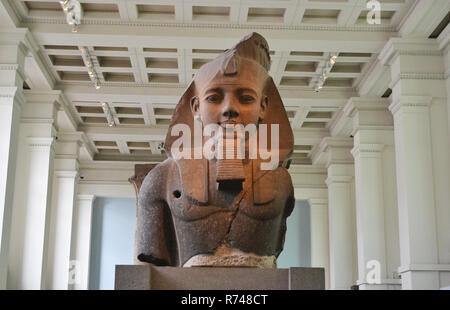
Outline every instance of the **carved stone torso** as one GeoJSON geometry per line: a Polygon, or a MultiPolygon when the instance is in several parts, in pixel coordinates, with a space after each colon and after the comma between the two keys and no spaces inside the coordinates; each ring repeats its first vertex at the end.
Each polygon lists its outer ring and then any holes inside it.
{"type": "Polygon", "coordinates": [[[278,256],[283,246],[286,227],[286,218],[292,211],[294,202],[293,197],[293,190],[290,177],[286,169],[281,167],[274,170],[262,171],[258,169],[258,162],[250,159],[244,166],[246,178],[242,185],[242,189],[218,190],[218,184],[215,179],[214,161],[200,160],[190,160],[186,166],[168,158],[159,170],[158,167],[149,174],[144,182],[157,182],[161,184],[160,192],[163,196],[162,208],[166,208],[166,212],[152,212],[154,218],[149,220],[149,225],[158,220],[158,213],[165,214],[171,217],[171,222],[166,224],[171,229],[162,228],[154,242],[167,239],[162,234],[173,234],[176,240],[168,251],[170,258],[157,257],[163,260],[170,260],[172,265],[177,265],[181,266],[194,256],[200,254],[213,254],[222,246],[262,256],[278,256]],[[165,183],[161,177],[167,178],[171,182],[165,183]],[[201,183],[207,184],[207,188],[199,185],[201,183]]]}

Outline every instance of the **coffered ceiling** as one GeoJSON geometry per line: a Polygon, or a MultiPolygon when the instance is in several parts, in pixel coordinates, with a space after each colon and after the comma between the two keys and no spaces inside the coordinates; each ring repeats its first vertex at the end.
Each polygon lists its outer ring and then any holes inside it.
{"type": "MultiPolygon", "coordinates": [[[[154,0],[79,0],[85,13],[77,33],[72,33],[58,1],[17,0],[6,2],[12,16],[30,30],[37,47],[35,65],[48,73],[44,78],[48,87],[62,90],[67,102],[73,129],[86,133],[89,143],[84,147],[89,148],[95,159],[156,161],[165,158],[161,148],[170,119],[179,98],[197,70],[203,65],[253,31],[261,33],[269,43],[272,62],[270,73],[279,89],[294,131],[295,139],[294,157],[297,162],[310,164],[312,152],[323,137],[330,135],[330,128],[340,116],[339,112],[349,97],[357,95],[368,74],[377,66],[377,55],[389,38],[396,36],[418,4],[413,0],[381,0],[381,24],[369,25],[366,19],[368,12],[365,0],[177,0],[158,1],[154,0]],[[102,87],[98,91],[94,88],[82,57],[81,46],[88,49],[102,87]],[[338,57],[321,91],[316,94],[313,89],[332,54],[338,57]],[[108,128],[106,116],[102,109],[103,101],[109,104],[116,126],[108,128]]],[[[43,76],[30,74],[26,77],[27,89],[36,90],[42,83],[43,76]]],[[[389,81],[382,81],[381,94],[386,90],[389,81]]],[[[431,22],[436,26],[442,21],[442,15],[431,22]]]]}

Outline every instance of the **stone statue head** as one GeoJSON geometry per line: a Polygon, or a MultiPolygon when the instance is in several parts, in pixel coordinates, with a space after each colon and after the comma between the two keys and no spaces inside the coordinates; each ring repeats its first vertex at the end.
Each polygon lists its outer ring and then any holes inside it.
{"type": "Polygon", "coordinates": [[[278,124],[280,133],[279,154],[280,162],[284,161],[292,151],[293,145],[293,133],[278,91],[272,79],[269,75],[270,63],[269,47],[265,39],[257,33],[252,33],[244,38],[235,46],[221,54],[215,59],[202,66],[196,74],[181,98],[174,112],[165,143],[166,154],[171,157],[171,147],[173,142],[177,137],[170,134],[173,126],[182,123],[192,128],[195,121],[201,121],[203,125],[216,124],[223,126],[230,124],[241,124],[245,126],[252,124],[257,126],[261,124],[278,124]]]}

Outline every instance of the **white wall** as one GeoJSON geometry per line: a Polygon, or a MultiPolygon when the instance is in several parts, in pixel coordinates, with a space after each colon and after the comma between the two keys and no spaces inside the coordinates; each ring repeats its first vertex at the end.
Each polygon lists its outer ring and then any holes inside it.
{"type": "Polygon", "coordinates": [[[103,290],[114,289],[114,285],[115,265],[120,264],[130,265],[133,264],[134,234],[135,225],[136,207],[135,198],[105,198],[99,197],[95,199],[93,208],[92,223],[91,248],[90,267],[89,289],[101,289],[103,290]]]}

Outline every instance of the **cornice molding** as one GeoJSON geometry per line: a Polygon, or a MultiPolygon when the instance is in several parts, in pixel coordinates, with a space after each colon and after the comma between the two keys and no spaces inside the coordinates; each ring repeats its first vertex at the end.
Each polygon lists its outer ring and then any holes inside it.
{"type": "Polygon", "coordinates": [[[450,272],[450,264],[407,264],[409,265],[404,265],[397,268],[399,269],[397,269],[399,273],[404,273],[412,271],[432,271],[436,272],[437,271],[441,271],[450,272]]]}
{"type": "MultiPolygon", "coordinates": [[[[386,26],[360,25],[344,26],[321,24],[312,25],[260,24],[234,24],[226,22],[222,23],[174,22],[160,22],[138,21],[130,21],[118,19],[114,20],[96,19],[92,19],[84,18],[80,27],[81,32],[83,25],[107,25],[112,26],[116,25],[120,26],[141,27],[153,27],[176,28],[181,28],[185,29],[190,28],[233,29],[264,30],[283,30],[306,31],[336,31],[359,32],[397,32],[394,26],[386,26]]],[[[23,27],[29,24],[67,24],[66,20],[61,18],[35,17],[28,17],[22,20],[23,27]]]]}
{"type": "Polygon", "coordinates": [[[324,166],[305,165],[301,165],[291,164],[291,165],[288,170],[291,175],[301,174],[316,175],[326,175],[327,173],[326,167],[324,166]]]}
{"type": "Polygon", "coordinates": [[[415,39],[395,38],[391,38],[386,44],[378,56],[378,58],[383,65],[390,65],[396,57],[400,55],[411,56],[442,56],[442,52],[439,48],[439,46],[435,40],[431,39],[415,39]]]}
{"type": "Polygon", "coordinates": [[[442,80],[446,80],[449,76],[450,71],[448,69],[447,72],[443,73],[416,73],[410,72],[402,73],[398,74],[394,80],[392,80],[389,86],[392,90],[398,82],[402,80],[434,80],[438,81],[442,80]]]}
{"type": "Polygon", "coordinates": [[[28,124],[48,124],[53,125],[55,122],[55,120],[51,118],[21,118],[20,121],[21,123],[28,124]]]}
{"type": "Polygon", "coordinates": [[[327,207],[328,207],[328,199],[324,198],[311,198],[307,200],[311,208],[316,207],[322,206],[327,207]]]}
{"type": "MultiPolygon", "coordinates": [[[[16,87],[9,87],[11,88],[10,93],[2,94],[1,91],[2,87],[1,89],[0,87],[0,105],[12,105],[13,109],[17,109],[19,111],[19,115],[22,108],[26,101],[24,97],[22,92],[20,91],[17,92],[17,90],[21,90],[16,87]]],[[[6,88],[2,88],[4,89],[10,88],[8,87],[6,88]]]]}
{"type": "Polygon", "coordinates": [[[344,107],[343,110],[346,116],[351,117],[355,116],[356,113],[360,111],[380,111],[387,110],[392,100],[386,98],[370,97],[351,97],[348,101],[344,107]]]}
{"type": "Polygon", "coordinates": [[[399,78],[401,79],[405,79],[424,80],[445,80],[447,77],[445,73],[421,73],[408,72],[404,73],[400,73],[399,78]]]}
{"type": "Polygon", "coordinates": [[[77,142],[81,144],[82,144],[83,140],[83,132],[59,132],[58,135],[58,142],[77,142]]]}
{"type": "MultiPolygon", "coordinates": [[[[115,87],[113,88],[121,87],[125,88],[129,87],[146,88],[158,88],[162,87],[167,88],[178,88],[184,90],[187,84],[172,83],[154,83],[156,82],[148,83],[126,82],[102,82],[101,85],[103,87],[115,87]]],[[[61,86],[69,85],[78,86],[87,86],[91,87],[95,90],[91,82],[87,82],[79,81],[75,82],[67,81],[59,82],[56,86],[57,88],[61,88],[61,86]]]]}
{"type": "Polygon", "coordinates": [[[119,185],[130,186],[130,182],[129,184],[128,180],[124,181],[118,180],[98,179],[96,180],[80,180],[79,184],[89,185],[87,184],[97,185],[101,185],[105,186],[110,185],[114,186],[115,185],[119,185]]]}
{"type": "Polygon", "coordinates": [[[28,47],[24,44],[25,38],[27,34],[28,30],[28,28],[24,27],[20,28],[13,28],[15,29],[8,28],[0,29],[0,44],[3,45],[18,45],[19,48],[24,55],[27,55],[29,51],[28,47]]]}
{"type": "Polygon", "coordinates": [[[27,101],[27,103],[34,103],[32,102],[43,103],[56,102],[59,104],[61,100],[62,91],[60,90],[42,91],[28,90],[24,90],[23,93],[27,101]]]}
{"type": "Polygon", "coordinates": [[[130,161],[119,161],[121,162],[113,161],[97,161],[91,160],[93,161],[81,161],[80,164],[80,169],[97,170],[110,170],[112,169],[116,171],[134,171],[134,165],[138,162],[130,161]]]}
{"type": "Polygon", "coordinates": [[[351,151],[351,153],[355,159],[360,156],[363,157],[377,157],[381,158],[381,155],[385,145],[383,144],[359,144],[354,147],[351,151]]]}
{"type": "Polygon", "coordinates": [[[49,151],[53,152],[54,145],[54,141],[55,141],[54,137],[28,137],[27,140],[29,148],[30,146],[31,151],[49,151]]]}
{"type": "Polygon", "coordinates": [[[4,86],[0,87],[0,98],[14,98],[15,96],[18,92],[19,88],[15,86],[4,86]]]}
{"type": "Polygon", "coordinates": [[[23,19],[18,9],[16,4],[13,1],[11,4],[11,1],[5,1],[4,5],[8,11],[9,16],[13,19],[16,24],[17,25],[21,23],[23,19]]]}
{"type": "Polygon", "coordinates": [[[428,96],[402,96],[393,101],[392,103],[389,107],[390,112],[395,115],[400,109],[405,108],[413,109],[416,108],[428,108],[431,103],[432,99],[432,97],[428,96]]]}
{"type": "Polygon", "coordinates": [[[17,64],[0,64],[0,70],[12,71],[17,70],[19,69],[19,65],[17,64]]]}
{"type": "Polygon", "coordinates": [[[78,156],[76,155],[60,154],[56,153],[58,154],[55,154],[55,159],[59,159],[63,161],[68,160],[74,160],[78,162],[78,156]]]}

